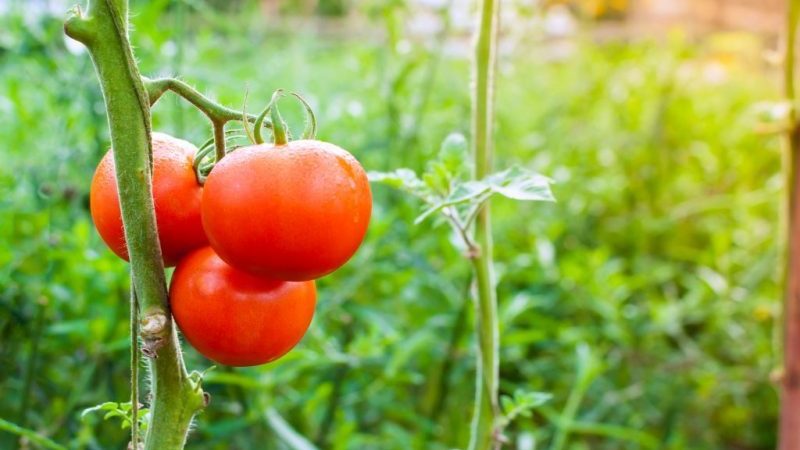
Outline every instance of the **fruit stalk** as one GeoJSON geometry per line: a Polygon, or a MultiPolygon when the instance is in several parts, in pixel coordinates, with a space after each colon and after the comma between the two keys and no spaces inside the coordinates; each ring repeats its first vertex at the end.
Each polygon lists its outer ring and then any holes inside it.
{"type": "MultiPolygon", "coordinates": [[[[250,122],[256,122],[258,117],[253,114],[244,114],[240,111],[229,108],[213,101],[186,83],[177,79],[171,78],[166,78],[150,79],[146,77],[142,77],[148,100],[151,106],[155,104],[167,91],[171,91],[191,104],[205,115],[212,123],[219,123],[223,125],[230,121],[241,121],[245,118],[250,122]]],[[[271,128],[271,122],[264,119],[262,125],[267,128],[271,128]]]]}
{"type": "Polygon", "coordinates": [[[800,381],[800,176],[800,125],[797,120],[795,83],[795,49],[798,20],[800,16],[800,0],[791,0],[788,5],[787,26],[784,67],[784,82],[785,96],[791,107],[784,142],[784,172],[786,184],[786,200],[784,208],[785,219],[783,232],[786,251],[783,278],[785,285],[784,314],[784,357],[780,396],[781,400],[778,450],[800,450],[800,381]]]}
{"type": "MultiPolygon", "coordinates": [[[[493,250],[490,209],[488,203],[481,208],[476,218],[474,233],[474,240],[480,250],[472,258],[475,274],[476,335],[478,346],[476,365],[476,392],[469,450],[481,450],[500,447],[500,438],[497,434],[497,424],[499,415],[498,394],[499,364],[499,330],[493,261],[493,250]]],[[[482,179],[492,171],[494,111],[493,97],[499,10],[499,0],[482,0],[476,32],[473,65],[472,118],[471,122],[472,132],[471,146],[474,159],[473,179],[482,179]]]]}
{"type": "Polygon", "coordinates": [[[140,331],[143,341],[143,350],[154,357],[150,363],[153,390],[152,417],[145,440],[145,450],[174,450],[183,448],[191,419],[204,406],[204,397],[197,378],[187,375],[169,310],[166,283],[157,233],[151,187],[150,103],[128,41],[128,2],[124,0],[98,0],[92,2],[85,13],[78,7],[73,8],[64,25],[66,34],[86,46],[93,60],[105,100],[114,157],[123,223],[131,263],[132,285],[140,304],[140,331]]]}

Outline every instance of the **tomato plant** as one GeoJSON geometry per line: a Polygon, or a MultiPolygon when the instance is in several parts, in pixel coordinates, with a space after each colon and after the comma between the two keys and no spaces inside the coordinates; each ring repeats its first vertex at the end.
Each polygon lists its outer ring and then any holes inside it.
{"type": "MultiPolygon", "coordinates": [[[[202,188],[196,179],[193,161],[197,148],[189,142],[161,133],[152,133],[153,161],[153,183],[152,190],[160,245],[165,266],[173,266],[187,253],[206,244],[207,239],[203,231],[200,211],[202,188]]],[[[128,250],[125,239],[113,158],[113,151],[109,150],[98,165],[91,184],[90,197],[90,210],[96,229],[109,248],[122,259],[129,260],[128,250]]]]}
{"type": "MultiPolygon", "coordinates": [[[[138,345],[150,360],[153,393],[144,441],[145,450],[182,450],[194,415],[207,406],[210,396],[202,390],[203,373],[186,371],[172,319],[199,353],[225,365],[246,366],[268,363],[285,354],[300,341],[312,321],[316,299],[315,278],[327,275],[347,262],[360,246],[370,220],[372,198],[367,175],[353,155],[333,144],[314,140],[316,121],[307,101],[295,94],[307,110],[307,125],[301,140],[291,142],[276,102],[283,94],[279,89],[258,117],[219,105],[177,79],[149,79],[141,76],[129,41],[127,0],[103,0],[90,3],[86,12],[75,6],[64,26],[66,33],[86,46],[94,62],[105,99],[113,150],[104,158],[92,183],[91,208],[98,230],[114,252],[131,261],[131,388],[130,419],[123,407],[117,408],[131,427],[131,448],[139,449],[138,345]],[[190,145],[151,131],[150,108],[167,91],[173,91],[205,114],[210,119],[213,136],[200,152],[190,145]],[[254,145],[227,152],[227,122],[240,120],[254,145]],[[164,267],[179,261],[167,295],[164,267]],[[263,144],[262,127],[272,128],[273,145],[263,144]],[[213,142],[214,160],[204,162],[207,152],[213,142]],[[185,254],[204,243],[207,235],[210,246],[185,254]],[[255,134],[247,127],[253,121],[255,134]]],[[[459,183],[445,170],[437,176],[446,183],[430,183],[431,193],[416,182],[409,188],[434,204],[429,213],[442,211],[465,240],[474,267],[476,287],[477,392],[469,449],[480,450],[502,446],[502,431],[509,421],[539,404],[543,396],[519,394],[516,400],[506,402],[507,421],[502,421],[499,399],[499,336],[488,200],[495,193],[523,200],[549,199],[547,184],[534,174],[507,171],[492,175],[492,98],[497,1],[484,0],[477,39],[472,141],[475,164],[471,182],[459,183]]]]}
{"type": "Polygon", "coordinates": [[[365,235],[371,214],[371,192],[365,171],[350,153],[332,144],[314,140],[299,140],[280,145],[261,144],[238,149],[216,165],[206,181],[202,204],[203,223],[212,246],[223,260],[238,268],[284,280],[311,280],[328,274],[345,263],[357,250],[365,235]]]}
{"type": "Polygon", "coordinates": [[[304,335],[312,320],[316,299],[315,281],[290,282],[255,276],[232,267],[219,258],[209,246],[198,250],[185,257],[177,267],[170,284],[170,304],[174,318],[183,334],[193,347],[208,358],[225,365],[236,366],[248,366],[262,364],[272,361],[283,355],[296,345],[304,335]]]}

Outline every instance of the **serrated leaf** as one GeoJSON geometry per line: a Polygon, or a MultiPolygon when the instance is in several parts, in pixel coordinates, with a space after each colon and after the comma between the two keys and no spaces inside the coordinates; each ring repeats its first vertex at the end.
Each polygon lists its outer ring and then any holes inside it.
{"type": "Polygon", "coordinates": [[[546,403],[552,399],[552,394],[548,393],[540,392],[533,392],[529,394],[529,398],[528,403],[532,409],[533,408],[540,406],[546,403]]]}
{"type": "Polygon", "coordinates": [[[434,213],[439,211],[447,207],[459,205],[474,200],[479,203],[483,200],[481,197],[487,195],[491,190],[492,187],[481,181],[470,181],[457,184],[449,196],[438,202],[433,204],[415,219],[415,225],[420,223],[434,213]]]}
{"type": "Polygon", "coordinates": [[[556,201],[550,188],[552,180],[542,175],[517,166],[513,167],[486,177],[485,182],[491,186],[492,191],[511,199],[526,201],[556,201]]]}
{"type": "Polygon", "coordinates": [[[436,159],[429,162],[426,166],[425,172],[421,177],[430,190],[442,196],[448,196],[454,183],[464,174],[465,163],[468,159],[466,154],[467,150],[466,140],[463,135],[456,133],[451,133],[443,141],[436,159]]]}
{"type": "Polygon", "coordinates": [[[379,182],[394,187],[415,186],[421,183],[415,172],[413,170],[405,168],[402,168],[389,172],[368,171],[368,178],[370,182],[379,182]]]}
{"type": "Polygon", "coordinates": [[[435,161],[428,164],[427,171],[422,175],[422,180],[430,190],[444,196],[448,195],[451,187],[451,181],[454,177],[454,174],[450,173],[444,164],[435,161]]]}
{"type": "Polygon", "coordinates": [[[104,410],[116,409],[119,404],[115,402],[104,402],[104,403],[88,408],[84,409],[81,413],[81,418],[83,418],[89,414],[99,411],[104,410]]]}
{"type": "Polygon", "coordinates": [[[490,191],[492,186],[483,181],[468,181],[466,182],[457,184],[450,195],[444,201],[449,205],[454,205],[466,202],[486,194],[490,191]]]}
{"type": "Polygon", "coordinates": [[[405,191],[420,198],[427,201],[431,198],[430,191],[425,184],[412,169],[402,168],[389,172],[378,172],[372,171],[368,173],[368,178],[370,182],[382,183],[391,187],[405,191]]]}
{"type": "Polygon", "coordinates": [[[536,392],[530,392],[517,390],[512,397],[505,396],[501,400],[501,404],[506,420],[510,422],[519,416],[526,417],[530,417],[532,410],[542,405],[551,399],[552,395],[548,393],[536,392]]]}

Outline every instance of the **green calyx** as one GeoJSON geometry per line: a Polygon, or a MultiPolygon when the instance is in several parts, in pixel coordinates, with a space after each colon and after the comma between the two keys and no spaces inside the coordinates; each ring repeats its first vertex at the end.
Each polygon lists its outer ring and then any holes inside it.
{"type": "MultiPolygon", "coordinates": [[[[280,113],[277,103],[284,94],[283,89],[279,89],[274,92],[270,101],[263,111],[259,115],[254,124],[255,129],[254,131],[253,142],[261,145],[264,141],[260,125],[266,118],[269,113],[272,126],[273,138],[273,144],[278,146],[287,144],[292,139],[287,125],[280,113]]],[[[301,139],[314,139],[316,134],[316,117],[310,105],[303,97],[293,92],[290,94],[300,101],[304,108],[306,116],[305,122],[305,126],[301,139]]]]}

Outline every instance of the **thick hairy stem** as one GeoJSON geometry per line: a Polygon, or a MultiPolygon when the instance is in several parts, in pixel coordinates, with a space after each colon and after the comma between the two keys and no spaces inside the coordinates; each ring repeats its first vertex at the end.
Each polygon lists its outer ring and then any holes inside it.
{"type": "Polygon", "coordinates": [[[800,130],[795,109],[796,96],[794,83],[795,71],[795,45],[798,21],[800,14],[800,0],[790,0],[787,18],[787,35],[784,74],[785,96],[791,104],[789,119],[789,127],[785,137],[784,166],[786,185],[785,221],[784,238],[787,250],[783,276],[785,284],[784,317],[784,367],[781,385],[781,404],[778,449],[783,450],[800,450],[800,176],[800,130]]]}
{"type": "MultiPolygon", "coordinates": [[[[478,254],[472,259],[475,275],[476,332],[478,347],[477,357],[475,406],[469,446],[469,450],[483,450],[501,446],[496,428],[499,416],[498,394],[499,382],[499,338],[495,284],[493,269],[493,246],[491,232],[490,208],[488,202],[476,216],[474,241],[478,247],[478,254]]],[[[473,66],[472,116],[472,148],[474,160],[474,179],[481,179],[491,172],[493,147],[493,94],[498,22],[499,0],[482,0],[477,28],[473,66]]]]}
{"type": "Polygon", "coordinates": [[[127,0],[98,0],[90,4],[88,11],[84,14],[77,7],[73,9],[65,24],[65,32],[71,37],[83,43],[89,51],[95,66],[105,101],[112,143],[124,230],[130,258],[133,285],[141,310],[141,331],[143,350],[155,359],[151,363],[153,387],[152,417],[145,442],[145,450],[175,450],[183,448],[191,419],[203,406],[204,399],[198,380],[189,376],[184,366],[168,305],[166,283],[157,233],[151,188],[150,102],[138,71],[128,39],[127,12],[127,0]]]}

